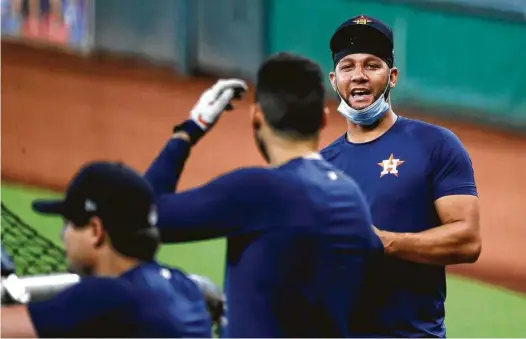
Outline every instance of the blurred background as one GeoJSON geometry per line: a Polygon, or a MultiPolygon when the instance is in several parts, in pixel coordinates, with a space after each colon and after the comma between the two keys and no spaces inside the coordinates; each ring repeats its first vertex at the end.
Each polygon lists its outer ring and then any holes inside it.
{"type": "MultiPolygon", "coordinates": [[[[330,36],[342,21],[359,14],[380,19],[393,28],[395,39],[395,66],[401,70],[398,85],[391,95],[396,113],[445,126],[458,135],[471,155],[480,196],[483,252],[477,264],[448,267],[447,327],[449,337],[526,337],[526,255],[522,246],[526,239],[526,224],[523,216],[526,181],[526,7],[526,0],[135,0],[1,0],[2,60],[2,243],[15,260],[20,275],[65,271],[60,240],[61,219],[39,217],[30,210],[32,198],[61,194],[74,172],[85,162],[96,159],[121,160],[143,172],[169,137],[172,126],[185,118],[202,91],[219,77],[234,76],[253,81],[259,64],[270,54],[285,50],[307,56],[321,64],[327,76],[327,89],[331,113],[328,128],[322,133],[322,147],[345,132],[345,120],[335,111],[335,96],[328,81],[332,63],[329,47],[330,36]]],[[[247,110],[252,99],[251,95],[233,112],[229,112],[193,152],[182,178],[180,190],[195,186],[236,167],[263,164],[253,144],[247,110]]],[[[219,285],[223,283],[224,240],[164,246],[159,259],[187,271],[208,276],[219,285]]]]}

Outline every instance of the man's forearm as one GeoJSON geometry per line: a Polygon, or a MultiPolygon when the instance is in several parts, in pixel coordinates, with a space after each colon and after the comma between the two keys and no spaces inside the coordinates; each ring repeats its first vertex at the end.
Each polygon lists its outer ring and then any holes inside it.
{"type": "Polygon", "coordinates": [[[151,184],[156,194],[159,196],[166,193],[170,193],[175,191],[181,174],[187,159],[190,153],[191,145],[190,135],[186,131],[182,130],[174,133],[171,138],[166,144],[164,148],[158,156],[152,163],[144,175],[145,179],[151,184]]]}
{"type": "Polygon", "coordinates": [[[189,119],[174,127],[174,133],[171,138],[166,144],[164,148],[158,156],[152,163],[144,175],[145,179],[152,185],[155,193],[159,196],[163,194],[174,192],[187,159],[190,153],[191,147],[206,133],[195,122],[189,119]]]}
{"type": "Polygon", "coordinates": [[[444,265],[449,265],[465,263],[472,263],[476,261],[480,253],[480,239],[477,235],[470,231],[469,226],[462,222],[456,222],[440,226],[418,233],[398,233],[383,231],[377,231],[384,244],[385,253],[401,259],[425,264],[444,265]]]}
{"type": "Polygon", "coordinates": [[[1,311],[2,315],[1,319],[2,335],[3,337],[18,338],[36,338],[37,334],[35,329],[32,323],[26,306],[22,305],[15,305],[13,306],[8,306],[2,307],[1,311]]]}

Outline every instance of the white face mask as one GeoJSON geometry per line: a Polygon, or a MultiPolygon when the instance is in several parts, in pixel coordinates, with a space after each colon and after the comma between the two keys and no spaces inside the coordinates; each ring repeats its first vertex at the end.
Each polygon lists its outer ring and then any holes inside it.
{"type": "MultiPolygon", "coordinates": [[[[340,104],[337,110],[341,114],[349,120],[355,124],[368,126],[373,124],[385,115],[390,106],[385,96],[387,91],[389,88],[390,82],[388,82],[382,94],[378,98],[377,100],[367,107],[359,110],[353,109],[341,95],[337,89],[336,90],[341,100],[340,104]]],[[[391,71],[389,74],[389,80],[390,80],[391,71]]]]}

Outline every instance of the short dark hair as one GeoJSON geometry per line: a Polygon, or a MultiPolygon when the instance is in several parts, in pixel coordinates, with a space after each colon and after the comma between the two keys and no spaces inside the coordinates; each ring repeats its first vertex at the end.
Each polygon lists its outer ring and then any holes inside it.
{"type": "Polygon", "coordinates": [[[302,139],[318,136],[323,124],[325,99],[325,88],[321,68],[317,63],[305,57],[284,52],[269,57],[260,67],[257,76],[257,83],[255,93],[255,100],[260,106],[267,121],[272,128],[278,132],[293,138],[302,139]]]}

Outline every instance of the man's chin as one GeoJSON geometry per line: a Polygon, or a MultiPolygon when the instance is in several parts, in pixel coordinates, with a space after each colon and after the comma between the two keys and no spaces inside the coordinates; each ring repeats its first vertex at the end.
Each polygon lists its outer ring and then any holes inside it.
{"type": "Polygon", "coordinates": [[[368,107],[372,104],[374,103],[375,99],[373,96],[368,96],[365,98],[361,99],[351,98],[347,100],[348,105],[352,108],[356,110],[361,110],[368,107]]]}
{"type": "Polygon", "coordinates": [[[374,101],[366,100],[368,101],[358,101],[360,102],[352,101],[352,100],[347,102],[349,106],[353,109],[357,110],[361,110],[370,106],[374,101]]]}
{"type": "Polygon", "coordinates": [[[355,110],[362,110],[370,106],[370,104],[354,104],[349,106],[355,110]]]}

